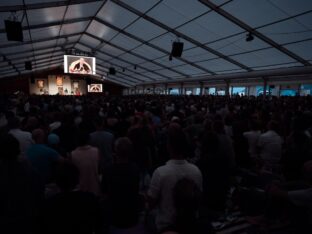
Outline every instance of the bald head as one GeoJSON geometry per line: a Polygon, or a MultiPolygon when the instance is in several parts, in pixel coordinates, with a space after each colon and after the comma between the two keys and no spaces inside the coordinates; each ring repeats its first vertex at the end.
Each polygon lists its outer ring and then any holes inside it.
{"type": "Polygon", "coordinates": [[[45,134],[43,130],[41,129],[37,129],[33,130],[32,134],[32,138],[35,142],[35,143],[39,144],[43,144],[45,141],[45,134]]]}

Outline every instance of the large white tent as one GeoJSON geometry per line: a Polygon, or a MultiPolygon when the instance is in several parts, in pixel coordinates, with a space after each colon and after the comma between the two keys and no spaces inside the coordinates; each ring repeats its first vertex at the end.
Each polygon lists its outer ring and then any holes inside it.
{"type": "Polygon", "coordinates": [[[0,77],[9,77],[30,72],[25,69],[25,61],[32,61],[33,71],[54,67],[60,67],[63,63],[63,56],[69,49],[96,56],[97,73],[109,80],[125,86],[204,79],[209,80],[224,76],[232,77],[236,74],[246,78],[267,72],[280,74],[303,73],[311,73],[312,55],[312,0],[108,0],[104,1],[94,0],[1,0],[0,5],[0,77]],[[24,42],[8,41],[5,28],[4,21],[13,17],[22,22],[24,42]],[[169,60],[173,41],[184,42],[182,57],[169,60]],[[117,71],[116,75],[107,75],[109,67],[114,67],[117,71]],[[254,40],[245,41],[249,33],[254,40]]]}

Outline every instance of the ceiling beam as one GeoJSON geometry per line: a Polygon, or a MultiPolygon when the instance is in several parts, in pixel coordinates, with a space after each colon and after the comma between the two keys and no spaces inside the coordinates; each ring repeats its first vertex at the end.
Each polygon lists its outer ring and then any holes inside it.
{"type": "MultiPolygon", "coordinates": [[[[114,78],[121,79],[123,80],[119,82],[124,82],[130,85],[137,84],[137,83],[132,80],[130,80],[124,77],[120,77],[119,75],[115,75],[114,78]],[[134,84],[131,84],[132,83],[134,84]]],[[[111,77],[109,77],[105,75],[106,71],[101,70],[104,68],[106,69],[106,67],[104,67],[101,65],[99,65],[100,68],[99,69],[102,73],[103,71],[103,77],[104,75],[106,79],[114,79],[111,77]]]]}
{"type": "Polygon", "coordinates": [[[158,26],[167,31],[172,33],[181,38],[192,43],[197,46],[221,58],[243,69],[248,71],[252,71],[252,69],[241,63],[209,47],[190,37],[160,22],[153,18],[148,16],[127,4],[119,0],[110,0],[113,2],[123,8],[133,13],[158,26]]]}
{"type": "Polygon", "coordinates": [[[27,10],[31,10],[47,8],[58,7],[72,5],[88,3],[97,2],[98,2],[102,0],[73,0],[69,1],[68,0],[64,1],[46,2],[39,3],[27,4],[26,6],[22,5],[14,5],[4,6],[0,6],[0,12],[22,11],[27,10]]]}
{"type": "MultiPolygon", "coordinates": [[[[300,75],[307,74],[312,74],[312,66],[303,66],[301,67],[282,68],[276,69],[268,69],[249,72],[240,72],[228,74],[224,74],[211,76],[203,76],[186,79],[180,79],[179,82],[198,82],[203,81],[201,82],[209,81],[214,82],[219,81],[230,80],[228,81],[239,79],[245,79],[247,80],[257,78],[268,78],[280,76],[300,75]]],[[[155,84],[170,83],[174,83],[178,81],[167,81],[165,82],[150,82],[146,84],[155,84]]]]}
{"type": "MultiPolygon", "coordinates": [[[[140,42],[141,43],[161,52],[169,56],[171,55],[171,52],[168,51],[145,40],[140,38],[117,27],[113,25],[108,22],[97,17],[95,17],[95,20],[104,25],[116,31],[133,39],[140,42]]],[[[177,59],[196,68],[201,70],[210,74],[215,74],[215,73],[194,63],[189,61],[188,60],[181,57],[177,57],[174,59],[177,59]]]]}
{"type": "MultiPolygon", "coordinates": [[[[65,22],[59,21],[52,22],[41,24],[39,24],[27,26],[23,26],[22,29],[23,30],[31,30],[44,28],[48,27],[59,26],[62,24],[71,24],[81,22],[88,21],[92,19],[94,17],[85,17],[83,18],[75,18],[67,20],[63,21],[65,22]]],[[[0,28],[0,33],[4,33],[6,32],[5,28],[1,29],[0,28]]]]}
{"type": "Polygon", "coordinates": [[[171,71],[178,74],[183,76],[184,77],[188,77],[188,75],[184,73],[178,71],[162,64],[155,61],[139,54],[127,50],[122,47],[116,45],[111,42],[108,41],[93,35],[87,32],[85,34],[96,39],[101,41],[101,42],[116,48],[122,51],[130,54],[143,60],[145,60],[163,68],[171,71]]]}
{"type": "MultiPolygon", "coordinates": [[[[135,65],[131,63],[126,60],[122,59],[120,59],[116,56],[117,57],[114,57],[108,53],[101,51],[96,51],[96,53],[100,53],[105,55],[108,56],[112,57],[114,59],[118,59],[123,62],[127,63],[133,66],[135,65]]],[[[122,69],[125,68],[117,64],[113,63],[109,60],[106,60],[102,58],[97,58],[116,67],[118,67],[122,69]]],[[[89,46],[82,42],[77,43],[80,44],[91,49],[93,48],[89,46]]],[[[150,80],[155,80],[153,81],[157,80],[148,76],[145,77],[149,79],[150,80]]],[[[132,72],[135,74],[143,76],[142,75],[142,74],[138,72],[132,72]]]]}
{"type": "Polygon", "coordinates": [[[208,0],[198,0],[202,3],[220,15],[224,17],[233,23],[240,27],[256,36],[260,39],[278,50],[283,53],[290,57],[306,66],[312,65],[310,63],[296,54],[290,51],[277,43],[263,34],[254,29],[250,26],[239,19],[235,17],[229,13],[208,0]]]}
{"type": "MultiPolygon", "coordinates": [[[[114,59],[116,59],[126,63],[129,64],[134,67],[136,65],[138,69],[139,68],[148,72],[150,72],[159,76],[164,77],[168,79],[171,79],[171,77],[163,75],[150,69],[144,67],[140,65],[137,65],[128,61],[124,59],[117,57],[119,56],[114,56],[110,54],[100,50],[98,51],[95,52],[97,53],[101,53],[107,56],[109,56],[113,58],[114,59]]],[[[101,39],[95,36],[90,34],[90,36],[87,33],[86,35],[88,36],[98,40],[100,40],[101,39]]],[[[91,49],[95,49],[91,47],[86,45],[86,44],[79,42],[81,44],[91,49]]],[[[148,76],[145,76],[151,80],[155,80],[155,79],[148,76]]],[[[134,71],[133,71],[131,72],[138,73],[134,71]]],[[[118,66],[122,68],[121,66],[117,65],[118,66]]],[[[112,64],[110,60],[109,63],[111,63],[112,64]]]]}
{"type": "MultiPolygon", "coordinates": [[[[31,41],[26,41],[22,42],[12,43],[0,45],[0,48],[6,48],[20,46],[24,45],[37,43],[49,41],[54,40],[76,36],[82,34],[80,33],[75,33],[71,34],[63,35],[60,36],[45,38],[35,40],[31,41]]],[[[52,48],[51,46],[50,48],[52,48]]]]}

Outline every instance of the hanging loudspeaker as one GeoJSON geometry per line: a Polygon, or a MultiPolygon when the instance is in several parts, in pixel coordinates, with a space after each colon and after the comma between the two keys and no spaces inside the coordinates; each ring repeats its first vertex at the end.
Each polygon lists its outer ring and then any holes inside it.
{"type": "Polygon", "coordinates": [[[7,36],[8,41],[18,41],[22,42],[23,40],[23,32],[21,22],[6,20],[5,21],[5,29],[7,36]]]}
{"type": "Polygon", "coordinates": [[[181,57],[183,50],[183,46],[184,46],[183,42],[173,42],[172,46],[172,50],[171,53],[172,57],[181,57]]]}
{"type": "Polygon", "coordinates": [[[25,70],[32,70],[32,65],[31,61],[26,61],[25,64],[25,70]]]}
{"type": "Polygon", "coordinates": [[[116,72],[115,68],[111,67],[109,69],[109,74],[114,75],[116,74],[116,72]]]}

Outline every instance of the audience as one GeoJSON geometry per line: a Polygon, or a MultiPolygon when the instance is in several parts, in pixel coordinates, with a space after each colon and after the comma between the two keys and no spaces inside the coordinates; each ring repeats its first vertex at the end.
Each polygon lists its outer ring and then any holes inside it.
{"type": "Polygon", "coordinates": [[[312,97],[250,97],[137,95],[120,97],[98,96],[29,96],[20,94],[11,96],[0,96],[1,109],[0,154],[0,182],[1,188],[0,233],[165,233],[209,233],[212,229],[223,228],[234,219],[232,214],[240,213],[253,227],[270,232],[271,224],[287,225],[290,221],[293,232],[304,233],[302,226],[309,228],[309,213],[311,185],[309,178],[312,158],[312,97]],[[261,222],[255,215],[266,217],[270,224],[261,222]]]}

